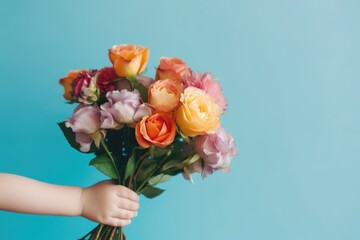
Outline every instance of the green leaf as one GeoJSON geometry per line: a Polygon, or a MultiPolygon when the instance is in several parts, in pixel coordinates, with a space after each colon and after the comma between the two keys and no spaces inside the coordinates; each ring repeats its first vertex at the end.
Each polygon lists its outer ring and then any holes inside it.
{"type": "Polygon", "coordinates": [[[157,167],[157,163],[153,163],[153,164],[142,167],[140,177],[139,175],[139,180],[140,182],[143,181],[149,177],[151,176],[149,175],[153,173],[153,172],[157,167]]]}
{"type": "Polygon", "coordinates": [[[71,147],[82,153],[92,153],[96,150],[97,150],[93,143],[90,149],[88,152],[82,152],[80,149],[80,144],[76,142],[75,134],[72,130],[71,128],[67,128],[65,125],[65,121],[63,122],[58,123],[58,125],[62,131],[64,135],[71,147]]]}
{"type": "Polygon", "coordinates": [[[200,155],[197,153],[192,156],[189,156],[188,158],[184,160],[182,164],[184,165],[182,166],[189,165],[196,162],[197,161],[201,159],[200,155]]]}
{"type": "Polygon", "coordinates": [[[145,86],[140,83],[139,83],[135,85],[135,88],[140,92],[142,100],[145,102],[149,101],[148,100],[148,90],[145,86]]]}
{"type": "Polygon", "coordinates": [[[163,193],[165,190],[159,188],[153,187],[147,187],[142,193],[144,196],[151,199],[156,197],[163,193]]]}
{"type": "Polygon", "coordinates": [[[153,177],[149,179],[148,184],[152,186],[154,186],[161,183],[168,181],[172,176],[164,174],[160,174],[158,175],[153,177]]]}
{"type": "Polygon", "coordinates": [[[165,171],[172,168],[179,168],[181,167],[180,164],[181,161],[177,160],[172,160],[170,161],[165,164],[163,164],[165,165],[161,168],[165,171]]]}
{"type": "Polygon", "coordinates": [[[70,146],[79,151],[80,151],[80,144],[76,142],[75,138],[75,134],[72,130],[71,128],[67,128],[65,125],[65,121],[63,122],[58,123],[58,125],[62,131],[65,137],[70,145],[70,146]]]}
{"type": "Polygon", "coordinates": [[[126,167],[125,174],[125,179],[124,177],[125,181],[130,175],[134,173],[135,167],[135,156],[134,153],[129,159],[126,167]]]}
{"type": "Polygon", "coordinates": [[[140,92],[142,100],[145,102],[149,101],[148,100],[148,89],[137,80],[136,76],[130,76],[126,78],[129,80],[130,86],[133,88],[131,89],[136,89],[140,92]]]}
{"type": "Polygon", "coordinates": [[[183,172],[183,169],[171,168],[173,169],[170,169],[164,172],[164,174],[172,176],[174,176],[178,174],[183,172]]]}
{"type": "Polygon", "coordinates": [[[152,146],[150,148],[150,153],[153,158],[156,158],[161,157],[167,154],[168,156],[171,155],[172,151],[172,149],[174,148],[170,147],[163,148],[152,146]]]}
{"type": "Polygon", "coordinates": [[[96,157],[90,161],[89,165],[93,165],[95,167],[101,172],[107,176],[113,179],[118,179],[117,169],[116,169],[111,160],[107,155],[101,155],[96,157]]]}

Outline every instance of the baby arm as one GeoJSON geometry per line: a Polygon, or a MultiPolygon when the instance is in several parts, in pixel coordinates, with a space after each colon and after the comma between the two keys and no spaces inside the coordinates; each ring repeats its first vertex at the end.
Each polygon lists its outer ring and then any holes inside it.
{"type": "Polygon", "coordinates": [[[0,210],[5,210],[23,213],[70,216],[82,216],[94,221],[104,224],[115,226],[124,226],[130,223],[132,218],[136,216],[138,207],[139,207],[137,194],[125,187],[112,184],[111,181],[103,181],[85,189],[78,187],[54,185],[15,175],[0,173],[0,210]]]}

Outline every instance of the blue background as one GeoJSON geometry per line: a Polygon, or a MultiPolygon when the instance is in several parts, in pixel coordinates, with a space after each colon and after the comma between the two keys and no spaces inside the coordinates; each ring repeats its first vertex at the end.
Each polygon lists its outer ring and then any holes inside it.
{"type": "MultiPolygon", "coordinates": [[[[360,81],[360,2],[355,0],[307,0],[302,1],[280,0],[265,1],[255,0],[241,1],[229,0],[213,1],[205,0],[101,1],[77,0],[47,1],[43,0],[19,1],[2,0],[0,4],[1,51],[0,78],[1,84],[0,171],[18,174],[56,184],[87,186],[105,178],[93,168],[87,166],[91,156],[78,153],[69,147],[56,124],[72,114],[73,106],[64,103],[58,79],[72,69],[97,68],[110,65],[106,50],[115,44],[132,43],[144,45],[151,48],[148,74],[153,75],[160,56],[176,56],[182,58],[195,70],[213,72],[219,80],[229,101],[229,109],[222,119],[223,126],[235,136],[240,155],[234,159],[231,174],[217,173],[204,181],[195,176],[195,185],[186,182],[179,176],[165,185],[167,192],[154,201],[142,198],[140,214],[126,230],[129,239],[182,239],[285,239],[360,239],[360,233],[360,98],[359,93],[360,81]]],[[[0,216],[0,239],[77,239],[96,224],[80,217],[35,216],[1,211],[0,216]]]]}

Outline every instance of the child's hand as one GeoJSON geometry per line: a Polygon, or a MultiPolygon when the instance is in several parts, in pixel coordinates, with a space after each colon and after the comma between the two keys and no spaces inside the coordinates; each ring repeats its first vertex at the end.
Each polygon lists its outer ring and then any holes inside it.
{"type": "Polygon", "coordinates": [[[114,226],[125,226],[131,223],[131,218],[137,217],[137,211],[139,207],[139,203],[138,202],[139,198],[137,194],[131,190],[121,185],[115,185],[110,181],[103,181],[82,190],[81,199],[81,215],[91,220],[104,224],[114,226]]]}

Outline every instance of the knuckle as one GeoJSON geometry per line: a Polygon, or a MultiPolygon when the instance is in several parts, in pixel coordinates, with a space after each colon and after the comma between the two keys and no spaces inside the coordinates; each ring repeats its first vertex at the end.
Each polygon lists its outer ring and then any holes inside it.
{"type": "Polygon", "coordinates": [[[104,221],[106,220],[106,215],[103,213],[101,213],[99,217],[99,220],[103,222],[104,221]]]}
{"type": "Polygon", "coordinates": [[[117,190],[121,193],[127,192],[126,191],[127,188],[121,185],[117,185],[115,186],[117,190]]]}
{"type": "Polygon", "coordinates": [[[113,219],[109,222],[109,226],[110,225],[114,227],[118,227],[119,225],[119,221],[115,219],[113,219]]]}
{"type": "Polygon", "coordinates": [[[130,218],[130,214],[129,211],[124,211],[122,215],[124,219],[129,219],[130,218]]]}
{"type": "Polygon", "coordinates": [[[122,227],[127,225],[126,221],[122,220],[118,220],[118,224],[117,222],[118,226],[122,227]]]}
{"type": "Polygon", "coordinates": [[[108,220],[106,216],[102,214],[101,214],[98,220],[99,220],[100,223],[105,224],[109,221],[108,220]]]}

